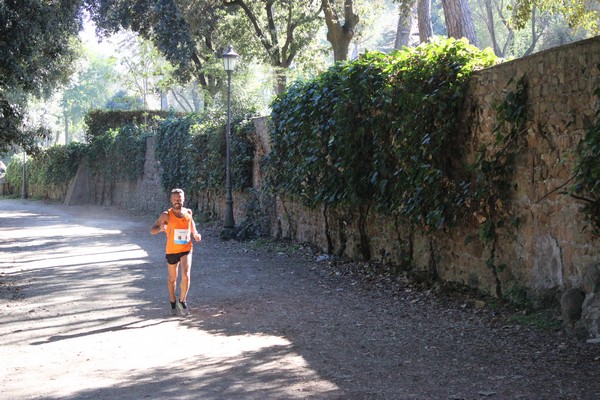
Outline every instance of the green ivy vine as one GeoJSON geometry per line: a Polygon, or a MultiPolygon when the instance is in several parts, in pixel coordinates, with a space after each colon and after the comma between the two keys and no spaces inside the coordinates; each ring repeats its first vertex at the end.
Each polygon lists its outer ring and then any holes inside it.
{"type": "Polygon", "coordinates": [[[158,163],[161,182],[165,193],[169,193],[172,188],[182,188],[188,192],[194,178],[192,178],[194,171],[191,164],[191,158],[193,154],[193,148],[190,133],[190,126],[194,123],[195,117],[191,115],[183,118],[178,118],[174,116],[169,116],[160,126],[157,131],[155,143],[155,156],[158,163]]]}
{"type": "MultiPolygon", "coordinates": [[[[32,197],[44,197],[45,193],[53,188],[57,188],[65,192],[70,181],[76,174],[80,161],[84,158],[86,151],[86,145],[74,142],[66,146],[53,146],[26,158],[25,178],[30,190],[32,197]]],[[[17,154],[11,158],[7,167],[8,172],[6,178],[13,192],[20,192],[23,181],[23,158],[22,154],[17,154]]]]}
{"type": "Polygon", "coordinates": [[[462,151],[461,140],[457,135],[459,113],[469,77],[475,69],[490,66],[497,60],[489,50],[482,51],[462,40],[440,39],[411,49],[406,49],[389,54],[369,52],[354,61],[338,64],[314,79],[293,85],[272,104],[272,152],[268,159],[268,182],[274,190],[300,200],[306,205],[348,206],[367,212],[372,208],[385,213],[396,215],[426,230],[434,230],[453,224],[459,215],[456,211],[462,180],[454,168],[453,159],[462,151]]]}
{"type": "MultiPolygon", "coordinates": [[[[593,235],[600,235],[600,109],[596,111],[596,123],[588,129],[577,147],[577,158],[574,170],[576,183],[570,190],[568,194],[584,203],[582,209],[592,229],[593,235]]],[[[594,93],[600,99],[600,88],[597,88],[594,93]]],[[[598,68],[600,71],[600,64],[598,68]]]]}
{"type": "MultiPolygon", "coordinates": [[[[510,204],[514,190],[512,186],[513,178],[515,172],[516,158],[522,151],[526,143],[522,138],[526,130],[528,96],[526,76],[522,76],[515,84],[515,90],[507,93],[504,99],[494,107],[497,117],[497,121],[493,131],[494,137],[494,142],[493,146],[482,145],[477,154],[476,161],[468,167],[472,171],[473,181],[463,186],[468,188],[465,203],[469,206],[464,209],[477,220],[480,225],[479,236],[484,242],[491,243],[491,253],[486,263],[487,267],[491,270],[496,282],[496,295],[502,298],[502,286],[499,277],[499,273],[506,268],[505,264],[497,265],[495,252],[499,229],[505,228],[518,227],[520,221],[519,217],[512,214],[510,210],[510,204]]],[[[471,241],[471,237],[466,237],[465,242],[471,241]]],[[[507,85],[512,85],[512,78],[507,85]]]]}
{"type": "Polygon", "coordinates": [[[108,182],[115,182],[121,180],[133,180],[137,179],[142,175],[145,159],[145,139],[147,132],[142,127],[133,124],[129,124],[119,128],[106,130],[103,134],[97,135],[88,146],[86,156],[92,173],[108,182]]]}
{"type": "MultiPolygon", "coordinates": [[[[520,154],[525,143],[522,139],[525,132],[525,124],[528,118],[527,111],[528,92],[525,75],[517,81],[515,90],[507,93],[503,101],[495,106],[497,121],[493,131],[494,137],[494,145],[488,147],[484,145],[478,150],[476,160],[470,167],[473,172],[475,180],[472,186],[470,201],[474,203],[471,208],[477,220],[481,223],[480,238],[488,241],[497,239],[497,229],[505,227],[509,221],[511,225],[519,224],[519,218],[512,218],[508,206],[513,193],[512,178],[515,172],[515,158],[520,154]]],[[[509,85],[513,84],[511,79],[509,85]]]]}
{"type": "MultiPolygon", "coordinates": [[[[167,118],[157,130],[155,146],[155,153],[158,161],[162,185],[167,194],[173,187],[181,187],[190,193],[190,202],[194,204],[193,192],[209,189],[220,190],[225,190],[225,158],[226,152],[225,129],[225,118],[220,114],[203,116],[193,115],[178,117],[174,116],[167,118]]],[[[232,189],[237,190],[243,190],[252,187],[252,165],[254,153],[252,113],[232,116],[231,127],[231,159],[232,189]]]]}

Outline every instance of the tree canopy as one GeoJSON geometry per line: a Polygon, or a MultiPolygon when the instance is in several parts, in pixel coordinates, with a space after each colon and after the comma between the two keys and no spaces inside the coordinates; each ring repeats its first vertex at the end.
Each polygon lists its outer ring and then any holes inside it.
{"type": "Polygon", "coordinates": [[[600,31],[600,6],[597,1],[579,0],[515,0],[515,4],[511,7],[513,11],[512,22],[516,28],[521,29],[531,18],[532,12],[536,9],[562,14],[570,27],[587,29],[597,33],[600,31]]]}
{"type": "Polygon", "coordinates": [[[75,0],[57,0],[53,1],[35,0],[4,0],[0,4],[0,153],[4,153],[13,146],[20,146],[29,151],[35,151],[35,142],[43,131],[36,127],[24,127],[24,115],[28,96],[47,96],[57,84],[65,83],[69,77],[76,51],[71,45],[72,38],[77,35],[81,27],[81,20],[79,12],[79,2],[75,0]]]}
{"type": "MultiPolygon", "coordinates": [[[[422,41],[434,34],[469,38],[471,42],[493,47],[497,55],[505,57],[519,56],[552,45],[564,44],[574,37],[571,33],[563,34],[555,27],[561,25],[564,32],[579,27],[598,32],[600,18],[597,1],[574,0],[311,0],[302,2],[287,0],[2,0],[0,7],[0,153],[17,146],[31,150],[42,131],[25,124],[26,105],[31,96],[42,96],[70,81],[70,87],[77,83],[71,75],[76,55],[73,40],[81,27],[83,12],[89,13],[101,35],[110,35],[122,30],[130,30],[151,42],[170,63],[168,74],[159,73],[162,82],[192,83],[195,103],[208,106],[222,95],[226,80],[220,59],[223,52],[231,43],[244,59],[237,77],[241,81],[244,73],[249,74],[243,88],[249,96],[271,98],[272,90],[266,88],[275,82],[275,92],[280,92],[287,84],[288,76],[310,77],[332,59],[339,61],[348,58],[350,44],[356,47],[351,54],[373,48],[373,41],[359,49],[372,31],[375,24],[381,25],[381,10],[395,2],[401,15],[409,19],[418,14],[422,41]],[[260,79],[250,74],[258,70],[262,71],[260,79]],[[469,7],[475,7],[475,21],[471,16],[469,7]],[[249,91],[248,87],[259,85],[263,88],[249,91]],[[562,16],[555,19],[546,18],[550,14],[562,16]],[[548,30],[553,30],[554,38],[547,34],[548,30]],[[520,34],[517,29],[528,32],[520,34]],[[313,69],[309,72],[303,65],[313,69]]],[[[161,86],[161,93],[169,89],[161,86]]]]}

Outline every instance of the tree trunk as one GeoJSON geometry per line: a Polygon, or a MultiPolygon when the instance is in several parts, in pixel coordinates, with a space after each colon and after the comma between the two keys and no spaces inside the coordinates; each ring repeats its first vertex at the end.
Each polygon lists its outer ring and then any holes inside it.
{"type": "MultiPolygon", "coordinates": [[[[316,9],[308,15],[304,13],[300,15],[295,5],[300,3],[289,1],[276,3],[283,9],[278,14],[275,0],[255,1],[262,4],[265,13],[262,17],[256,14],[251,6],[253,2],[248,0],[224,0],[224,6],[239,6],[246,15],[255,32],[256,36],[260,41],[270,61],[270,65],[274,68],[277,78],[274,90],[279,94],[285,89],[287,82],[287,77],[286,73],[301,47],[298,40],[294,35],[297,28],[319,18],[320,9],[316,9]],[[285,15],[286,26],[278,29],[279,15],[285,15]]],[[[352,0],[345,0],[351,4],[352,0]]]]}
{"type": "Polygon", "coordinates": [[[417,10],[418,18],[418,25],[420,42],[422,43],[428,41],[433,35],[433,29],[431,21],[431,0],[418,0],[417,10]]]}
{"type": "Polygon", "coordinates": [[[402,10],[400,10],[396,36],[394,47],[396,49],[401,49],[409,44],[411,28],[412,26],[412,11],[405,12],[402,10]]]}
{"type": "Polygon", "coordinates": [[[64,113],[64,123],[65,141],[65,145],[67,145],[70,143],[69,130],[69,119],[67,113],[64,113]]]}
{"type": "Polygon", "coordinates": [[[194,82],[191,92],[194,108],[194,112],[198,112],[203,110],[204,109],[203,105],[204,105],[201,97],[199,96],[197,88],[197,84],[198,83],[194,82]]]}
{"type": "Polygon", "coordinates": [[[493,10],[492,0],[486,0],[484,1],[486,16],[486,23],[488,31],[490,34],[490,38],[493,46],[494,52],[498,57],[503,57],[502,50],[501,50],[496,37],[495,20],[493,10]]]}
{"type": "Polygon", "coordinates": [[[276,73],[276,84],[275,86],[276,94],[280,94],[286,89],[287,85],[287,74],[286,76],[287,67],[284,71],[284,69],[279,69],[276,73]]]}
{"type": "Polygon", "coordinates": [[[446,25],[449,37],[453,37],[458,39],[463,38],[468,39],[471,44],[477,46],[478,42],[472,17],[467,0],[442,0],[443,7],[446,25]]]}
{"type": "Polygon", "coordinates": [[[353,13],[353,0],[344,0],[344,11],[343,24],[339,17],[330,0],[322,0],[322,8],[325,16],[326,24],[328,29],[327,34],[327,40],[331,43],[334,56],[334,61],[342,61],[348,59],[348,54],[349,46],[354,35],[355,28],[359,21],[359,16],[353,13]]]}

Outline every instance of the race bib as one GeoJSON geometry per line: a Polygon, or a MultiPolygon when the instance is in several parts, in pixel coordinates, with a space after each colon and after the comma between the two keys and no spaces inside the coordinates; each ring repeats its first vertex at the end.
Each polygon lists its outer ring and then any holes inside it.
{"type": "Polygon", "coordinates": [[[190,233],[189,229],[175,229],[174,232],[174,243],[177,244],[187,244],[190,240],[190,233]]]}

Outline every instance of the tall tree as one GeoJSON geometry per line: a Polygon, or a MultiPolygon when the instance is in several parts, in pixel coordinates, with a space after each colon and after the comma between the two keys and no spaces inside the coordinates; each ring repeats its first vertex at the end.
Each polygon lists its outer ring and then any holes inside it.
{"type": "Polygon", "coordinates": [[[409,10],[412,10],[415,4],[417,5],[417,19],[420,43],[428,41],[433,35],[433,29],[431,15],[431,0],[394,0],[394,2],[399,4],[399,8],[401,15],[409,10]]]}
{"type": "Polygon", "coordinates": [[[334,56],[334,61],[342,61],[348,58],[349,47],[354,35],[356,27],[360,20],[359,16],[354,13],[354,7],[353,0],[322,0],[322,8],[325,16],[325,20],[327,27],[327,40],[331,43],[334,56]],[[342,9],[340,13],[339,7],[342,9]]]}
{"type": "Polygon", "coordinates": [[[217,64],[222,53],[231,41],[243,44],[245,55],[259,57],[274,69],[277,77],[277,91],[286,86],[286,70],[290,68],[298,52],[314,39],[318,26],[320,0],[300,2],[291,0],[198,0],[193,2],[185,0],[85,0],[89,11],[100,28],[110,34],[124,28],[130,29],[151,40],[172,64],[177,67],[177,73],[183,83],[195,76],[200,85],[213,97],[218,93],[223,85],[224,72],[217,64]],[[262,55],[254,51],[260,46],[262,55]]]}
{"type": "Polygon", "coordinates": [[[251,25],[256,37],[264,49],[266,58],[270,66],[275,70],[276,78],[276,93],[281,93],[287,85],[287,71],[300,51],[308,45],[314,38],[319,26],[319,14],[321,10],[321,0],[308,0],[303,2],[292,0],[223,0],[225,5],[232,7],[239,7],[246,16],[251,25]]]}
{"type": "Polygon", "coordinates": [[[0,154],[7,151],[14,145],[20,146],[29,151],[34,151],[36,147],[35,143],[39,129],[28,129],[23,126],[27,97],[31,95],[38,96],[46,96],[58,85],[67,81],[75,52],[71,44],[81,27],[81,20],[78,13],[80,1],[70,0],[47,1],[43,0],[3,0],[0,5],[0,154]]]}
{"type": "Polygon", "coordinates": [[[596,33],[600,32],[600,8],[597,0],[520,0],[516,0],[513,8],[512,22],[517,29],[521,29],[530,21],[532,12],[536,9],[540,11],[548,11],[554,14],[557,13],[563,15],[566,21],[571,28],[582,28],[596,33]]]}
{"type": "Polygon", "coordinates": [[[468,39],[470,43],[476,46],[478,45],[478,41],[471,13],[467,0],[441,0],[443,5],[444,14],[448,36],[459,39],[464,38],[468,39]]]}
{"type": "Polygon", "coordinates": [[[63,108],[62,112],[65,140],[65,144],[69,143],[76,133],[82,133],[85,114],[90,110],[100,108],[105,104],[114,85],[116,76],[115,71],[116,60],[112,57],[108,57],[88,52],[86,55],[85,62],[80,64],[75,72],[71,77],[71,81],[62,93],[61,103],[63,108]]]}
{"type": "Polygon", "coordinates": [[[196,79],[212,98],[217,92],[222,79],[211,70],[210,64],[218,55],[218,50],[226,45],[222,43],[214,43],[214,37],[220,17],[219,11],[222,11],[224,6],[221,1],[211,0],[192,2],[180,0],[85,0],[87,10],[97,25],[100,35],[111,34],[128,29],[139,34],[142,38],[152,41],[169,62],[175,66],[177,75],[183,83],[196,79]],[[202,16],[201,22],[198,16],[202,16]]]}
{"type": "Polygon", "coordinates": [[[142,106],[144,110],[148,109],[149,100],[149,96],[155,96],[159,85],[159,80],[161,80],[167,68],[167,62],[151,42],[135,36],[130,36],[123,39],[118,53],[121,65],[125,68],[125,73],[121,81],[127,88],[137,96],[142,99],[142,106]]]}
{"type": "Polygon", "coordinates": [[[431,17],[431,0],[418,0],[417,9],[418,20],[419,34],[420,42],[422,43],[428,41],[433,35],[433,27],[431,17]]]}
{"type": "Polygon", "coordinates": [[[400,49],[409,44],[411,30],[414,11],[414,0],[408,3],[400,3],[398,7],[398,12],[399,16],[398,21],[396,34],[396,38],[394,46],[395,49],[400,49]]]}

